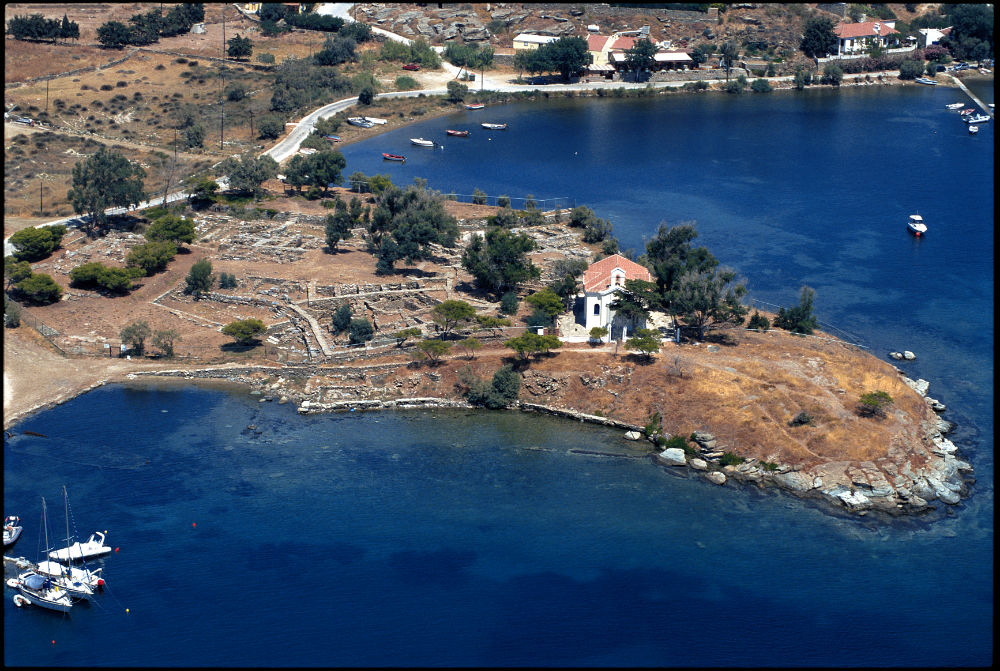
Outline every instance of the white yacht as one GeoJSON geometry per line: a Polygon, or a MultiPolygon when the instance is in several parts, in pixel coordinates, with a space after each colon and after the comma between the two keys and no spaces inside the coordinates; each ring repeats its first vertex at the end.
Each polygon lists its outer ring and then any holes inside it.
{"type": "Polygon", "coordinates": [[[928,231],[921,215],[911,214],[906,227],[918,237],[922,236],[928,231]]]}
{"type": "Polygon", "coordinates": [[[105,535],[100,532],[94,532],[86,542],[77,542],[68,547],[51,551],[47,554],[50,558],[58,561],[71,561],[85,559],[102,556],[111,553],[111,547],[104,545],[105,535]]]}

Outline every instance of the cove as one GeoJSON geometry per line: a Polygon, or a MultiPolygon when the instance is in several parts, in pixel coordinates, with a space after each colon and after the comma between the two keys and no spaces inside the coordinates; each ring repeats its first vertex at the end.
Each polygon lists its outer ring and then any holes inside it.
{"type": "MultiPolygon", "coordinates": [[[[26,531],[13,554],[36,553],[41,495],[53,500],[67,484],[80,534],[104,528],[119,551],[105,561],[110,594],[66,620],[16,609],[4,595],[5,664],[47,666],[616,665],[764,666],[985,665],[992,659],[993,563],[993,177],[992,127],[973,139],[945,108],[956,92],[907,88],[758,96],[688,96],[649,100],[558,100],[485,109],[468,119],[508,121],[506,135],[474,133],[464,151],[456,140],[437,153],[408,150],[406,166],[380,165],[380,152],[398,149],[389,134],[345,148],[347,171],[388,172],[403,185],[419,175],[441,191],[567,196],[612,220],[623,246],[638,250],[660,221],[698,220],[699,242],[748,278],[755,299],[789,305],[803,283],[817,289],[817,314],[882,357],[889,349],[912,349],[919,359],[902,365],[909,377],[927,379],[958,426],[951,438],[977,471],[973,495],[946,518],[929,525],[916,520],[877,526],[830,516],[795,499],[675,477],[643,460],[580,456],[569,449],[622,450],[621,432],[521,413],[444,411],[296,416],[292,407],[260,403],[255,395],[190,387],[118,386],[102,388],[23,421],[4,445],[4,509],[25,519],[26,531]],[[927,218],[932,233],[920,242],[906,237],[904,216],[915,209],[927,218]],[[569,159],[587,140],[590,153],[580,169],[569,159]]],[[[398,131],[403,147],[410,137],[436,137],[456,121],[445,117],[398,131]]]]}

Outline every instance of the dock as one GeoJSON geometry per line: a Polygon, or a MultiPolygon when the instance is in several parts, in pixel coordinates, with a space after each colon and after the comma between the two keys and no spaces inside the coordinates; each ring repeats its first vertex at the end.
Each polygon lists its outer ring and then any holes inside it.
{"type": "Polygon", "coordinates": [[[994,117],[993,110],[968,89],[960,80],[960,79],[950,74],[946,76],[951,78],[956,84],[963,91],[982,109],[984,113],[992,118],[994,117]]]}

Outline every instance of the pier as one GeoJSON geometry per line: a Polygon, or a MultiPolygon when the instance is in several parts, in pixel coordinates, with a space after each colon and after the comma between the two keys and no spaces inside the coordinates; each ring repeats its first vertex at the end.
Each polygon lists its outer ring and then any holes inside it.
{"type": "Polygon", "coordinates": [[[982,109],[984,113],[988,115],[992,118],[994,115],[992,109],[974,94],[961,82],[959,78],[949,74],[947,76],[951,78],[957,85],[963,91],[982,109]]]}

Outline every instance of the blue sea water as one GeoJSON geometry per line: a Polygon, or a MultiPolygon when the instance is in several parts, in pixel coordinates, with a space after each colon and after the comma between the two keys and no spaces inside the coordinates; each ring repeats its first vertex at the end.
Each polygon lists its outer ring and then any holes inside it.
{"type": "MultiPolygon", "coordinates": [[[[66,617],[15,607],[4,589],[4,662],[13,666],[332,666],[428,665],[965,666],[990,664],[993,654],[993,130],[990,123],[974,138],[944,105],[962,98],[953,90],[905,88],[744,96],[702,95],[650,100],[554,100],[498,106],[425,122],[345,148],[348,171],[388,172],[398,184],[419,176],[443,192],[569,197],[611,220],[623,246],[639,250],[659,224],[696,220],[701,242],[747,278],[754,298],[789,306],[803,283],[815,288],[817,314],[883,358],[889,349],[912,349],[919,359],[899,364],[911,378],[925,378],[958,426],[952,438],[977,471],[972,496],[942,520],[883,522],[836,517],[789,496],[714,485],[668,472],[644,460],[580,455],[571,449],[622,450],[621,432],[549,418],[503,412],[416,411],[307,416],[246,393],[172,383],[105,387],[18,423],[4,449],[4,512],[20,514],[27,527],[13,554],[37,555],[41,495],[49,501],[51,530],[64,529],[60,486],[67,484],[78,533],[107,529],[117,551],[104,561],[108,593],[66,617]],[[908,237],[904,219],[919,211],[931,227],[925,240],[908,237]],[[410,136],[440,139],[444,151],[407,146],[410,136]],[[507,133],[477,132],[479,121],[508,121],[507,133]],[[444,128],[473,127],[469,139],[444,139],[444,128]],[[380,164],[381,151],[407,154],[405,165],[380,164]]],[[[992,87],[976,93],[992,102],[992,87]]]]}

